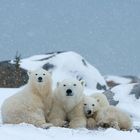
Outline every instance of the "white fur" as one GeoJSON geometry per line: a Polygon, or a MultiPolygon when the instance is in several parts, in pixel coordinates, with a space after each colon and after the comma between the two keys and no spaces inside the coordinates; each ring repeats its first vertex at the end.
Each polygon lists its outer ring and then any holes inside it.
{"type": "Polygon", "coordinates": [[[46,71],[42,69],[37,69],[39,70],[28,72],[29,78],[29,80],[26,86],[20,91],[14,95],[5,100],[3,104],[1,109],[2,119],[3,123],[7,123],[14,124],[23,123],[23,122],[32,124],[38,127],[46,128],[52,124],[50,124],[46,123],[48,115],[50,111],[52,102],[52,84],[51,75],[46,71]],[[41,77],[42,77],[42,81],[40,83],[38,79],[40,77],[41,77]]]}
{"type": "Polygon", "coordinates": [[[99,104],[96,99],[93,98],[89,96],[90,97],[86,96],[84,99],[84,112],[86,116],[87,117],[91,117],[94,113],[95,112],[99,110],[99,104]],[[88,115],[88,111],[91,111],[90,115],[89,113],[88,115]]]}
{"type": "Polygon", "coordinates": [[[84,112],[87,119],[87,125],[86,123],[87,128],[91,129],[95,128],[96,124],[95,117],[94,118],[94,113],[98,111],[100,107],[99,106],[99,102],[96,102],[98,101],[94,98],[90,96],[85,96],[84,101],[84,112]],[[90,114],[89,112],[90,110],[90,114]]]}
{"type": "Polygon", "coordinates": [[[84,93],[83,95],[84,86],[80,83],[84,83],[76,80],[74,80],[67,79],[60,82],[57,85],[57,87],[54,92],[54,98],[53,107],[49,118],[50,122],[54,124],[56,126],[61,126],[65,125],[65,121],[68,120],[69,122],[69,127],[72,128],[84,127],[86,126],[86,122],[85,117],[83,111],[83,103],[84,93]],[[72,96],[67,96],[67,90],[69,90],[69,88],[72,92],[72,96]]]}
{"type": "Polygon", "coordinates": [[[103,107],[103,105],[102,107],[99,101],[98,103],[98,99],[91,97],[85,97],[84,102],[84,111],[85,115],[87,118],[87,127],[90,128],[94,128],[95,126],[112,127],[116,129],[123,130],[128,130],[132,127],[132,123],[131,119],[129,115],[118,108],[113,106],[108,105],[103,107]],[[88,114],[88,110],[91,110],[91,114],[88,114]],[[94,106],[91,105],[95,104],[94,105],[94,106]]]}

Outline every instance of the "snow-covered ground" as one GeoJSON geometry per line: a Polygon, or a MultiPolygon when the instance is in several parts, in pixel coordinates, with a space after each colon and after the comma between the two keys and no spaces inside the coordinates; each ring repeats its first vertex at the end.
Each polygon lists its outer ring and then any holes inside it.
{"type": "MultiPolygon", "coordinates": [[[[73,130],[75,129],[61,128],[53,127],[47,130],[42,130],[44,129],[34,127],[33,125],[25,124],[12,125],[8,124],[5,125],[1,124],[1,115],[0,117],[0,139],[3,140],[25,140],[29,139],[38,140],[38,139],[43,140],[66,140],[64,139],[71,140],[78,140],[76,139],[83,140],[94,140],[92,139],[101,140],[123,140],[125,139],[130,140],[134,139],[135,140],[139,140],[140,138],[140,133],[139,133],[135,130],[126,132],[122,131],[120,131],[110,128],[105,130],[101,129],[97,130],[79,129],[73,130]]],[[[22,88],[16,89],[14,89],[0,88],[0,106],[5,99],[10,96],[22,88]]],[[[130,105],[125,104],[126,108],[130,109],[129,108],[130,105]]],[[[137,112],[139,115],[139,107],[137,107],[137,112]]],[[[136,125],[140,125],[139,124],[140,121],[136,123],[136,125]]],[[[135,106],[136,105],[132,106],[135,107],[135,106]]]]}
{"type": "MultiPolygon", "coordinates": [[[[125,139],[130,140],[134,139],[135,140],[140,140],[140,134],[137,130],[133,129],[132,131],[119,131],[112,128],[107,129],[103,129],[99,128],[98,130],[78,129],[73,129],[53,127],[46,130],[39,128],[34,127],[33,125],[25,124],[12,125],[8,124],[3,126],[0,115],[0,140],[25,140],[30,139],[39,140],[37,139],[44,140],[61,140],[65,139],[70,140],[91,140],[95,139],[100,140],[123,140],[125,139]]],[[[98,70],[88,63],[84,58],[77,54],[73,52],[67,52],[65,53],[40,55],[21,60],[21,67],[22,67],[28,70],[33,70],[43,66],[48,63],[54,66],[51,68],[53,81],[53,87],[55,87],[56,82],[65,78],[81,78],[86,81],[85,94],[89,95],[94,92],[98,91],[102,92],[103,91],[102,87],[106,86],[108,88],[103,77],[98,70]]],[[[134,122],[134,126],[140,126],[140,114],[139,110],[140,104],[140,99],[136,99],[134,95],[129,94],[135,84],[127,84],[127,80],[117,77],[117,79],[113,77],[114,80],[118,81],[122,84],[111,89],[115,94],[114,99],[119,101],[117,106],[127,112],[131,115],[134,122]]],[[[20,88],[0,88],[0,106],[6,98],[12,95],[23,88],[20,88]]]]}

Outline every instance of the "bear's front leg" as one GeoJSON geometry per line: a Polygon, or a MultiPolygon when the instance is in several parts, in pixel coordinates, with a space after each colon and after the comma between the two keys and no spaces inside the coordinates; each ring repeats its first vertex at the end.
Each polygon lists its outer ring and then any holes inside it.
{"type": "Polygon", "coordinates": [[[76,106],[75,106],[73,110],[71,110],[68,114],[68,120],[70,121],[69,124],[69,128],[86,128],[86,119],[85,115],[83,111],[83,102],[80,103],[76,106]]]}
{"type": "Polygon", "coordinates": [[[48,117],[48,121],[54,125],[54,126],[63,127],[67,124],[66,120],[65,122],[66,114],[62,108],[57,104],[55,104],[52,108],[52,109],[49,116],[48,117]]]}
{"type": "Polygon", "coordinates": [[[38,109],[34,112],[30,112],[30,116],[28,111],[26,114],[28,113],[27,117],[26,115],[27,123],[30,123],[36,126],[37,127],[44,128],[42,129],[47,129],[52,126],[54,126],[50,123],[48,123],[46,122],[43,110],[39,109],[38,109]]]}
{"type": "Polygon", "coordinates": [[[96,127],[96,121],[92,118],[88,118],[87,121],[87,127],[88,129],[92,129],[96,127]]]}
{"type": "Polygon", "coordinates": [[[53,126],[54,125],[50,123],[40,122],[36,122],[35,126],[38,127],[45,129],[47,129],[53,126]]]}
{"type": "Polygon", "coordinates": [[[86,118],[82,117],[84,118],[80,117],[74,117],[76,118],[72,118],[69,124],[69,128],[85,128],[86,126],[86,118]]]}

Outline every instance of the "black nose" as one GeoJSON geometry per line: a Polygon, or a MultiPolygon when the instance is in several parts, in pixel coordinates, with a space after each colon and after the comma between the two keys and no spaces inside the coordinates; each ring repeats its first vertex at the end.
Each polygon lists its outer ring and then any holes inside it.
{"type": "Polygon", "coordinates": [[[67,96],[72,96],[73,94],[72,95],[72,90],[70,89],[68,89],[66,90],[67,96]]]}
{"type": "Polygon", "coordinates": [[[42,82],[42,77],[38,77],[38,81],[41,82],[42,82]]]}
{"type": "Polygon", "coordinates": [[[91,114],[91,110],[89,110],[88,109],[87,114],[91,114]]]}

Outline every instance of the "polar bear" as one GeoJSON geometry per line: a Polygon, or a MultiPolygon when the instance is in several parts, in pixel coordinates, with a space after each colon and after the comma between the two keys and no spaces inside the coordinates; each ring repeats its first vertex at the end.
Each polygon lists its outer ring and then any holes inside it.
{"type": "Polygon", "coordinates": [[[97,101],[99,100],[92,97],[85,97],[84,102],[84,112],[87,118],[87,127],[89,128],[93,128],[97,126],[108,127],[112,127],[119,130],[128,130],[132,127],[132,123],[131,119],[129,115],[118,108],[110,105],[109,106],[101,107],[99,102],[97,101]]]}
{"type": "Polygon", "coordinates": [[[93,115],[96,111],[100,106],[100,108],[109,106],[109,103],[106,96],[102,93],[95,93],[91,95],[88,97],[89,96],[85,96],[84,103],[84,112],[87,119],[87,128],[92,129],[96,127],[96,123],[94,115],[93,115]],[[94,111],[93,109],[94,107],[94,111]]]}
{"type": "Polygon", "coordinates": [[[46,122],[47,118],[51,108],[52,102],[52,81],[50,73],[45,70],[41,68],[34,71],[29,71],[28,73],[29,79],[27,85],[20,91],[14,95],[5,100],[2,106],[1,111],[2,116],[2,120],[4,124],[7,123],[11,124],[26,123],[32,124],[37,127],[46,128],[47,128],[52,125],[46,122]]]}
{"type": "Polygon", "coordinates": [[[94,98],[90,96],[86,96],[85,95],[84,100],[83,104],[84,102],[84,108],[83,106],[85,117],[86,115],[87,121],[86,127],[90,129],[92,129],[96,127],[95,115],[96,114],[94,113],[98,111],[100,107],[99,108],[99,104],[97,100],[97,99],[94,98]]]}
{"type": "Polygon", "coordinates": [[[109,106],[109,102],[106,96],[102,93],[95,93],[90,96],[95,98],[96,100],[97,98],[98,103],[99,101],[100,107],[102,107],[109,106]]]}
{"type": "Polygon", "coordinates": [[[59,82],[58,81],[57,86],[54,92],[53,101],[53,105],[52,110],[49,117],[49,122],[56,126],[62,127],[66,125],[66,121],[69,122],[69,128],[79,128],[86,127],[86,119],[83,110],[83,106],[84,92],[83,94],[84,87],[84,83],[83,81],[79,81],[74,79],[66,79],[61,82],[59,82]]]}

